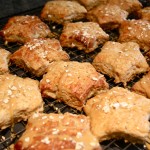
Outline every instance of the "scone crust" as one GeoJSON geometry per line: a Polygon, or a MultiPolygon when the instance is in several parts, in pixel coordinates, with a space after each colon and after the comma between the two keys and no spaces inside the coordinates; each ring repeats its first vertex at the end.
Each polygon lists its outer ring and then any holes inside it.
{"type": "Polygon", "coordinates": [[[42,111],[43,109],[43,102],[39,88],[39,81],[28,78],[24,78],[18,77],[14,75],[8,74],[3,74],[5,75],[0,75],[0,120],[0,129],[3,129],[21,120],[27,120],[30,115],[35,111],[42,111]]]}
{"type": "Polygon", "coordinates": [[[91,123],[91,129],[94,135],[98,137],[100,142],[101,141],[108,140],[114,138],[118,139],[119,138],[123,138],[129,141],[134,142],[140,142],[145,143],[150,141],[149,136],[149,131],[150,125],[149,121],[150,105],[150,100],[142,96],[123,88],[119,87],[115,87],[107,91],[102,92],[98,95],[88,100],[84,108],[84,110],[89,117],[90,115],[91,123]]]}
{"type": "Polygon", "coordinates": [[[105,30],[111,30],[119,27],[121,23],[125,20],[126,20],[127,16],[128,16],[128,12],[122,9],[118,6],[116,5],[112,5],[108,4],[106,5],[100,5],[95,8],[91,9],[93,10],[88,11],[87,15],[87,19],[91,21],[93,21],[99,23],[100,26],[105,30]]]}
{"type": "Polygon", "coordinates": [[[18,66],[25,69],[27,71],[34,75],[38,76],[42,76],[43,74],[47,72],[47,69],[50,63],[54,61],[62,60],[67,61],[69,60],[69,55],[64,51],[63,51],[59,41],[56,39],[42,38],[38,38],[40,39],[33,39],[28,42],[18,50],[12,54],[11,58],[10,59],[11,62],[16,64],[18,66]]]}
{"type": "Polygon", "coordinates": [[[150,22],[150,7],[146,7],[142,9],[140,9],[137,13],[138,17],[141,19],[146,20],[150,22]]]}
{"type": "Polygon", "coordinates": [[[108,0],[108,3],[112,5],[118,5],[121,9],[125,10],[130,13],[132,13],[136,12],[142,8],[142,4],[138,1],[140,0],[108,0]]]}
{"type": "Polygon", "coordinates": [[[132,42],[121,43],[109,41],[105,43],[101,50],[102,51],[98,53],[94,59],[92,64],[96,69],[96,70],[109,76],[114,78],[116,80],[113,82],[117,83],[122,82],[126,87],[126,83],[135,77],[135,75],[148,71],[149,66],[145,58],[140,51],[138,43],[132,42]]]}
{"type": "Polygon", "coordinates": [[[119,29],[119,35],[120,33],[118,41],[121,42],[128,42],[130,41],[135,42],[139,44],[141,49],[145,51],[149,51],[150,47],[150,22],[149,22],[145,20],[140,20],[141,19],[137,20],[133,20],[123,21],[119,29]]]}
{"type": "Polygon", "coordinates": [[[32,39],[37,38],[51,37],[53,36],[49,28],[45,23],[41,21],[39,17],[35,16],[32,16],[27,15],[23,16],[15,16],[10,18],[2,30],[1,29],[0,35],[2,36],[6,43],[11,42],[9,43],[13,42],[24,43],[32,39]]]}
{"type": "Polygon", "coordinates": [[[148,98],[150,98],[150,71],[145,75],[138,81],[132,86],[131,90],[139,94],[146,96],[148,98]]]}
{"type": "Polygon", "coordinates": [[[0,75],[5,73],[9,73],[9,67],[8,69],[9,63],[9,61],[11,54],[10,52],[2,48],[0,48],[0,75]]]}
{"type": "Polygon", "coordinates": [[[83,115],[77,115],[68,113],[62,114],[56,114],[52,113],[48,114],[44,114],[40,113],[42,114],[35,114],[31,117],[30,118],[27,125],[26,130],[23,135],[15,145],[15,150],[22,149],[31,149],[33,148],[37,150],[46,149],[46,150],[51,149],[70,149],[75,150],[79,149],[86,150],[101,150],[101,148],[96,137],[93,136],[90,130],[90,126],[89,117],[87,117],[83,115]]]}
{"type": "Polygon", "coordinates": [[[78,3],[74,1],[50,1],[48,2],[47,2],[42,10],[41,14],[41,18],[46,21],[56,22],[56,23],[60,24],[64,24],[66,22],[71,22],[77,20],[75,21],[82,19],[84,19],[86,15],[87,11],[84,7],[85,6],[83,6],[78,3]]]}
{"type": "Polygon", "coordinates": [[[64,47],[72,47],[70,48],[76,47],[80,50],[84,50],[87,54],[88,53],[95,50],[99,45],[104,43],[109,40],[109,35],[105,33],[97,23],[91,22],[78,22],[76,23],[66,23],[64,26],[62,33],[60,37],[60,42],[63,48],[64,47]]]}
{"type": "Polygon", "coordinates": [[[79,110],[81,110],[87,99],[89,98],[95,94],[100,90],[109,88],[108,87],[108,85],[103,75],[98,73],[93,66],[89,63],[70,62],[66,62],[61,61],[57,62],[54,62],[49,66],[47,74],[44,75],[42,80],[40,82],[40,86],[41,92],[43,97],[51,97],[55,99],[57,99],[66,103],[66,104],[79,110]]]}

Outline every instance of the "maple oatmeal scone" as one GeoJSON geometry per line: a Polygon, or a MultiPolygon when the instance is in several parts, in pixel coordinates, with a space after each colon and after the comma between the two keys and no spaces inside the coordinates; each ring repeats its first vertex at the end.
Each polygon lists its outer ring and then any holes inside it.
{"type": "Polygon", "coordinates": [[[8,69],[9,63],[9,62],[11,54],[10,52],[2,48],[0,48],[0,75],[6,73],[10,72],[9,71],[9,67],[8,69]]]}
{"type": "Polygon", "coordinates": [[[91,130],[94,135],[97,136],[100,142],[105,141],[103,140],[118,139],[123,138],[128,141],[135,143],[140,143],[144,144],[150,142],[150,136],[149,138],[150,130],[150,124],[149,120],[150,112],[150,100],[147,98],[141,95],[135,93],[123,88],[119,87],[113,87],[112,89],[105,91],[104,91],[92,98],[88,100],[84,108],[85,113],[90,117],[91,123],[91,130]]]}
{"type": "Polygon", "coordinates": [[[3,74],[5,75],[0,75],[0,120],[0,129],[4,129],[8,127],[9,126],[13,125],[13,124],[22,120],[26,121],[31,114],[35,111],[42,111],[43,109],[43,102],[40,91],[39,86],[39,81],[28,78],[22,78],[15,75],[7,74],[3,74]]]}
{"type": "Polygon", "coordinates": [[[133,91],[139,94],[146,96],[148,98],[150,98],[150,70],[147,74],[142,77],[139,81],[135,82],[131,89],[133,91]]]}
{"type": "Polygon", "coordinates": [[[122,82],[126,87],[127,82],[131,80],[138,74],[148,71],[149,66],[145,58],[140,51],[139,46],[137,43],[133,42],[129,42],[123,43],[109,41],[105,43],[101,50],[96,56],[93,61],[93,65],[96,69],[97,71],[107,75],[110,77],[112,77],[116,80],[113,81],[116,83],[122,82]]]}
{"type": "Polygon", "coordinates": [[[43,97],[50,97],[58,100],[63,102],[72,107],[78,109],[76,110],[81,110],[87,99],[94,95],[98,92],[105,89],[108,89],[108,84],[104,76],[96,71],[95,69],[90,63],[86,62],[82,63],[74,61],[67,62],[61,61],[56,61],[58,62],[54,62],[49,65],[48,72],[44,75],[42,80],[40,81],[40,85],[41,93],[43,97]]]}
{"type": "Polygon", "coordinates": [[[142,4],[138,1],[140,0],[108,0],[108,3],[112,5],[118,5],[121,9],[125,10],[130,13],[136,12],[137,11],[141,9],[142,8],[142,4]]]}
{"type": "Polygon", "coordinates": [[[66,23],[63,28],[63,30],[60,36],[60,42],[62,47],[72,47],[70,48],[76,47],[80,50],[84,50],[87,54],[88,53],[95,50],[99,45],[104,43],[109,40],[109,35],[104,32],[101,28],[98,23],[90,22],[77,22],[75,23],[66,23]]]}
{"type": "Polygon", "coordinates": [[[150,22],[149,22],[146,20],[125,20],[127,21],[123,21],[119,29],[119,35],[120,33],[118,41],[121,42],[127,42],[132,41],[138,43],[141,49],[145,51],[149,51],[150,49],[150,22]]]}
{"type": "Polygon", "coordinates": [[[141,19],[146,20],[150,22],[150,7],[146,7],[142,9],[137,12],[138,17],[141,19]]]}
{"type": "Polygon", "coordinates": [[[41,18],[46,21],[56,22],[56,23],[60,24],[64,24],[66,22],[70,22],[80,20],[85,18],[86,16],[87,10],[83,7],[85,6],[83,6],[78,3],[74,1],[63,1],[59,0],[61,1],[48,1],[43,8],[41,14],[41,18]]]}
{"type": "Polygon", "coordinates": [[[10,42],[14,42],[23,43],[23,44],[28,41],[35,38],[40,38],[51,37],[53,36],[48,26],[43,22],[42,22],[38,16],[32,16],[26,15],[24,16],[17,16],[11,17],[0,32],[0,34],[3,38],[6,44],[10,42]]]}
{"type": "Polygon", "coordinates": [[[21,137],[17,142],[14,147],[14,150],[23,150],[27,149],[44,150],[42,149],[49,150],[51,149],[56,150],[63,150],[61,149],[70,150],[102,150],[100,145],[96,137],[91,133],[90,128],[90,122],[89,117],[82,115],[78,115],[69,113],[61,114],[56,114],[52,113],[48,114],[38,113],[40,114],[36,113],[29,118],[26,130],[21,137]]]}
{"type": "Polygon", "coordinates": [[[111,30],[119,27],[122,21],[126,20],[127,16],[128,16],[128,12],[122,9],[118,6],[116,5],[112,5],[108,4],[106,5],[100,5],[96,7],[89,11],[88,11],[87,15],[87,19],[91,21],[93,21],[99,23],[100,26],[105,30],[111,30]]]}
{"type": "Polygon", "coordinates": [[[59,41],[56,39],[42,38],[38,38],[40,39],[33,39],[28,42],[15,52],[11,55],[10,60],[11,63],[15,63],[18,66],[33,74],[37,76],[41,76],[45,73],[46,73],[48,67],[51,62],[61,60],[67,61],[69,60],[69,56],[62,48],[59,41]]]}

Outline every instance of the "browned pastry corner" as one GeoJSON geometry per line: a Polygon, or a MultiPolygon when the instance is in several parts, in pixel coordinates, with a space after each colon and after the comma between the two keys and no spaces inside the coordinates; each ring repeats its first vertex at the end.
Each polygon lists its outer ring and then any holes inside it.
{"type": "Polygon", "coordinates": [[[85,18],[86,16],[87,10],[84,8],[85,7],[76,2],[72,1],[63,1],[59,0],[61,1],[51,1],[47,2],[42,10],[41,14],[41,18],[46,21],[56,22],[56,23],[60,24],[64,24],[66,22],[70,22],[80,20],[85,18]]]}
{"type": "Polygon", "coordinates": [[[130,13],[136,12],[137,11],[141,9],[142,8],[142,4],[138,1],[140,0],[108,0],[108,3],[112,5],[118,5],[121,9],[125,10],[130,13]]]}
{"type": "Polygon", "coordinates": [[[112,5],[108,4],[106,5],[100,5],[94,8],[87,13],[87,19],[91,21],[93,21],[99,23],[100,26],[105,30],[111,30],[116,28],[120,28],[119,27],[122,21],[126,20],[127,16],[128,16],[128,12],[122,9],[118,6],[116,5],[112,5]]]}
{"type": "Polygon", "coordinates": [[[130,20],[126,21],[122,22],[122,23],[119,30],[120,35],[118,41],[121,42],[127,42],[131,41],[136,42],[139,44],[141,49],[145,51],[149,51],[150,49],[150,22],[149,22],[146,20],[130,20]]]}
{"type": "Polygon", "coordinates": [[[39,88],[39,81],[34,80],[29,78],[24,78],[18,77],[14,75],[8,74],[3,74],[5,75],[0,75],[0,120],[0,129],[4,129],[9,126],[13,124],[22,120],[27,120],[30,115],[35,111],[42,111],[43,109],[43,102],[39,88]]]}
{"type": "Polygon", "coordinates": [[[53,36],[48,26],[43,22],[36,16],[32,16],[26,15],[24,16],[15,16],[10,18],[4,27],[0,32],[0,34],[3,38],[4,39],[6,44],[9,42],[11,43],[12,42],[24,43],[32,39],[37,38],[51,37],[53,36]]]}
{"type": "Polygon", "coordinates": [[[64,47],[72,47],[70,48],[76,47],[80,50],[84,50],[87,54],[88,53],[95,50],[99,45],[104,43],[109,40],[109,35],[104,32],[100,27],[98,23],[90,22],[78,22],[74,23],[66,23],[63,28],[63,30],[60,36],[60,42],[63,48],[64,47]]]}
{"type": "Polygon", "coordinates": [[[141,19],[146,20],[150,22],[150,7],[146,7],[142,9],[140,9],[137,13],[138,17],[141,19]]]}
{"type": "Polygon", "coordinates": [[[33,39],[28,42],[18,50],[12,54],[11,58],[10,59],[11,62],[16,64],[18,66],[25,69],[27,71],[37,76],[40,76],[46,73],[48,67],[51,62],[61,60],[69,60],[69,55],[64,51],[63,51],[59,41],[57,39],[41,38],[37,39],[33,39]]]}
{"type": "Polygon", "coordinates": [[[102,150],[96,137],[92,134],[90,130],[90,126],[89,117],[87,117],[83,115],[77,115],[69,113],[61,114],[56,114],[52,113],[48,114],[39,114],[35,113],[30,117],[25,131],[22,136],[19,140],[14,146],[14,150],[31,150],[29,149],[36,150],[63,150],[61,149],[70,150],[102,150]]]}
{"type": "Polygon", "coordinates": [[[93,66],[95,67],[97,71],[107,75],[114,78],[115,79],[114,82],[117,83],[122,82],[126,87],[127,82],[131,80],[138,74],[148,71],[149,66],[145,58],[140,51],[139,46],[137,43],[133,42],[126,42],[121,44],[121,43],[109,41],[105,43],[101,50],[96,56],[93,61],[93,66]]]}
{"type": "Polygon", "coordinates": [[[10,72],[9,71],[8,65],[9,67],[9,61],[11,54],[10,52],[2,48],[0,48],[0,75],[6,73],[10,72]]]}
{"type": "Polygon", "coordinates": [[[98,95],[88,100],[84,108],[84,110],[89,117],[90,117],[91,123],[91,130],[94,135],[97,136],[100,142],[111,139],[118,139],[123,138],[128,141],[135,143],[140,143],[144,144],[146,143],[150,143],[150,125],[149,121],[150,111],[150,101],[149,99],[123,88],[119,87],[113,87],[112,89],[105,91],[102,92],[98,95]]]}
{"type": "Polygon", "coordinates": [[[85,62],[84,63],[76,62],[75,61],[69,62],[58,61],[50,64],[48,70],[47,74],[44,75],[42,80],[40,82],[40,86],[41,92],[43,97],[50,97],[64,102],[68,105],[79,110],[81,110],[87,99],[94,95],[99,91],[108,88],[108,85],[106,81],[104,76],[96,71],[94,67],[89,63],[85,62]]]}
{"type": "Polygon", "coordinates": [[[131,90],[139,94],[146,96],[148,98],[150,98],[150,71],[145,75],[138,81],[132,86],[131,90]]]}

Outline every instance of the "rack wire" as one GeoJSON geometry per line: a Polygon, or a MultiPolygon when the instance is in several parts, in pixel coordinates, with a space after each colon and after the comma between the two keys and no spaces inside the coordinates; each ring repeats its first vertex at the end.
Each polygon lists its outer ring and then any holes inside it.
{"type": "MultiPolygon", "coordinates": [[[[16,142],[25,130],[26,124],[26,122],[22,121],[18,123],[17,123],[10,127],[1,131],[0,132],[0,150],[10,150],[11,148],[10,144],[11,145],[16,142]]],[[[45,104],[44,107],[44,113],[62,113],[69,112],[75,114],[84,114],[83,110],[81,112],[74,109],[61,102],[61,103],[55,100],[51,99],[44,99],[45,104]]],[[[105,141],[99,144],[103,145],[102,146],[104,150],[144,150],[145,146],[144,145],[134,144],[127,142],[123,140],[108,140],[110,141],[105,141]]],[[[70,50],[70,49],[65,48],[64,50],[70,55],[71,61],[88,62],[92,62],[92,61],[101,48],[101,46],[99,46],[95,51],[87,54],[83,51],[80,51],[74,48],[70,50]]],[[[9,68],[11,73],[17,75],[21,77],[31,77],[29,78],[40,80],[40,78],[37,78],[29,73],[24,71],[24,70],[12,64],[9,68]]],[[[4,48],[12,53],[18,49],[21,45],[15,44],[4,45],[4,41],[0,38],[0,47],[4,48]]],[[[62,26],[60,25],[52,24],[49,26],[53,33],[54,31],[55,33],[57,38],[59,38],[59,36],[62,30],[62,26]]],[[[36,9],[21,13],[23,14],[18,14],[20,15],[36,15],[38,16],[40,14],[41,8],[36,9]]],[[[118,35],[117,31],[108,31],[108,35],[109,34],[111,38],[110,40],[115,41],[117,40],[118,35]]],[[[110,86],[111,87],[118,86],[122,86],[122,84],[116,84],[114,83],[112,78],[105,76],[110,86]]],[[[2,18],[0,21],[0,30],[3,26],[7,21],[10,16],[6,18],[2,18]]],[[[128,83],[128,87],[130,88],[132,84],[139,80],[142,75],[139,75],[132,81],[128,83]]]]}

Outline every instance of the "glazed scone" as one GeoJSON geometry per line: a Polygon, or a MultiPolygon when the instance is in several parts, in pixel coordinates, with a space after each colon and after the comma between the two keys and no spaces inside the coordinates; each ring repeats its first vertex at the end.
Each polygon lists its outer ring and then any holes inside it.
{"type": "Polygon", "coordinates": [[[142,9],[140,9],[137,13],[138,17],[141,19],[146,20],[150,22],[150,7],[146,7],[142,9]]]}
{"type": "Polygon", "coordinates": [[[57,61],[58,62],[54,62],[49,65],[48,71],[43,77],[43,78],[40,82],[40,86],[41,92],[43,97],[50,97],[56,99],[65,103],[70,106],[79,110],[81,110],[87,99],[94,95],[99,91],[108,88],[108,85],[106,81],[104,76],[96,71],[94,67],[89,63],[85,62],[83,63],[72,61],[71,62],[57,61]]]}
{"type": "Polygon", "coordinates": [[[138,1],[140,0],[108,0],[108,3],[112,5],[118,5],[121,9],[125,10],[130,13],[136,12],[137,11],[141,9],[142,8],[142,4],[138,1]]]}
{"type": "Polygon", "coordinates": [[[14,75],[8,74],[3,74],[5,75],[0,75],[0,120],[0,129],[4,129],[9,126],[12,125],[17,122],[23,120],[27,120],[30,115],[35,111],[42,111],[43,109],[43,102],[39,88],[39,81],[34,80],[29,78],[22,78],[14,75]]]}
{"type": "Polygon", "coordinates": [[[34,114],[29,118],[26,130],[21,137],[17,142],[14,147],[14,150],[23,150],[28,149],[41,150],[45,149],[46,150],[63,150],[61,149],[70,150],[102,150],[96,137],[91,133],[90,128],[90,124],[89,117],[87,117],[83,115],[78,115],[69,113],[61,114],[56,114],[52,113],[48,114],[41,114],[43,113],[37,114],[38,113],[34,114]]]}
{"type": "Polygon", "coordinates": [[[148,98],[150,98],[150,71],[145,75],[138,81],[132,86],[131,90],[139,94],[146,96],[148,98]]]}
{"type": "Polygon", "coordinates": [[[41,14],[41,18],[46,21],[56,22],[56,23],[60,24],[64,24],[65,22],[69,22],[76,21],[82,19],[84,19],[86,16],[87,10],[83,7],[85,6],[83,6],[78,3],[74,1],[63,1],[59,0],[61,1],[49,1],[47,2],[42,10],[41,14]]]}
{"type": "Polygon", "coordinates": [[[149,51],[150,47],[150,22],[149,22],[145,20],[130,20],[122,22],[121,27],[120,25],[119,31],[120,35],[118,41],[121,42],[127,42],[131,41],[135,42],[139,44],[141,49],[145,51],[149,51]]]}
{"type": "Polygon", "coordinates": [[[106,5],[100,5],[96,7],[89,11],[88,11],[87,15],[87,19],[91,21],[93,21],[99,23],[100,26],[105,30],[111,30],[119,27],[122,21],[126,20],[127,16],[128,16],[128,12],[122,9],[118,6],[116,5],[112,5],[108,4],[106,5]]]}
{"type": "Polygon", "coordinates": [[[101,28],[98,23],[90,22],[77,22],[75,23],[66,23],[63,28],[63,30],[60,36],[60,42],[62,47],[72,47],[70,48],[76,47],[80,50],[84,50],[87,54],[88,53],[95,50],[99,45],[104,43],[109,40],[109,35],[104,32],[101,28]]]}
{"type": "Polygon", "coordinates": [[[36,16],[32,16],[27,15],[23,16],[15,16],[10,18],[4,27],[0,32],[0,34],[3,38],[4,39],[6,44],[9,42],[11,43],[12,42],[24,43],[32,39],[36,38],[40,38],[51,37],[53,36],[48,26],[43,22],[36,16]]]}
{"type": "Polygon", "coordinates": [[[64,51],[63,51],[59,41],[56,39],[42,38],[38,39],[33,39],[28,42],[18,50],[11,55],[10,59],[11,63],[15,63],[18,66],[24,69],[32,74],[37,76],[41,76],[45,73],[46,73],[48,67],[51,62],[55,61],[62,60],[66,61],[69,60],[69,55],[64,51]]]}
{"type": "Polygon", "coordinates": [[[135,143],[139,142],[144,144],[150,142],[150,136],[149,138],[150,130],[150,125],[149,121],[150,111],[150,100],[147,98],[143,96],[137,94],[126,89],[119,87],[113,87],[112,89],[102,92],[98,95],[88,100],[84,108],[84,110],[89,117],[90,115],[91,125],[91,130],[94,135],[97,136],[100,142],[104,141],[104,140],[124,138],[126,140],[135,143]]]}
{"type": "Polygon", "coordinates": [[[8,64],[9,66],[9,61],[11,53],[8,51],[2,48],[0,48],[0,75],[6,73],[10,72],[9,71],[8,64]]]}
{"type": "Polygon", "coordinates": [[[96,56],[93,61],[93,65],[96,69],[97,71],[107,75],[110,77],[112,77],[116,80],[113,81],[116,83],[122,82],[126,87],[127,82],[134,78],[137,74],[143,73],[147,71],[148,71],[149,66],[145,58],[140,51],[138,43],[132,42],[121,43],[109,41],[105,43],[101,50],[96,56]]]}

